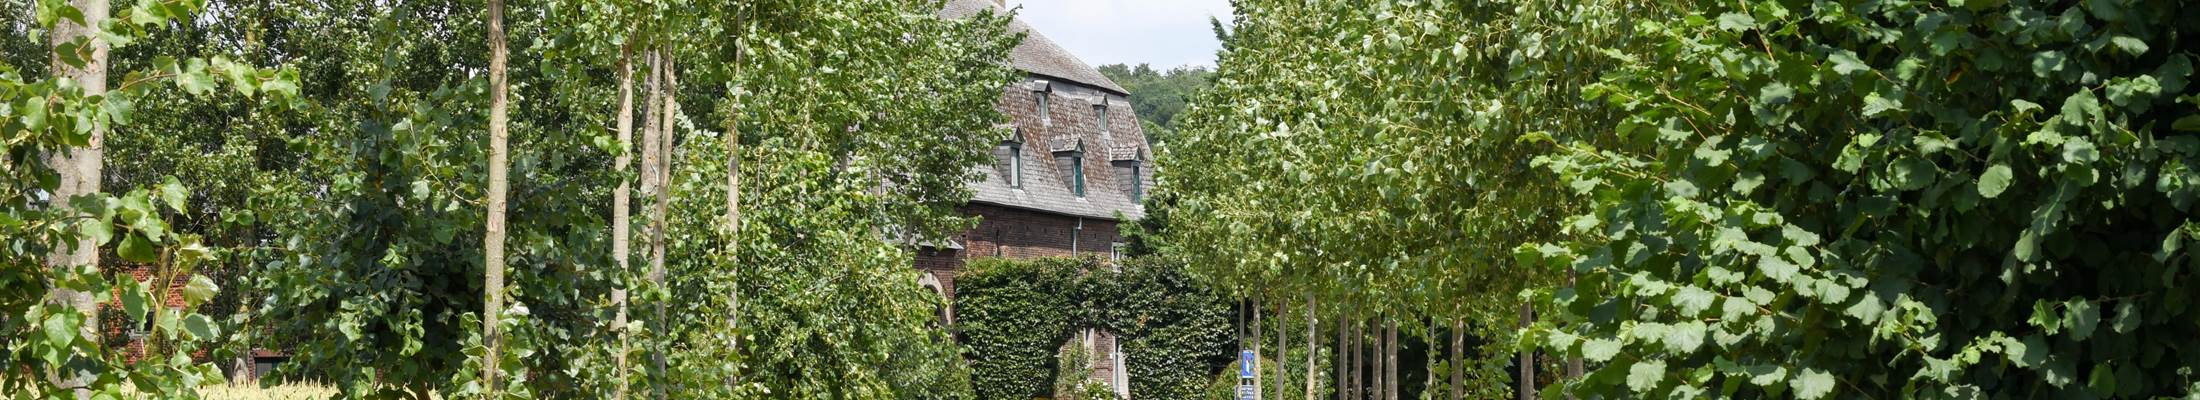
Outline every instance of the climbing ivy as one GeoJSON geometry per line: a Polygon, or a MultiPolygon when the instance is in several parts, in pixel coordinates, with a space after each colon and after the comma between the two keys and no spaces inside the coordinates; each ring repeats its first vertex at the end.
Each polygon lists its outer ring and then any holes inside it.
{"type": "Polygon", "coordinates": [[[955,330],[967,351],[973,383],[980,398],[1025,398],[1055,393],[1061,372],[1074,369],[1060,364],[1063,344],[1085,328],[1099,328],[1116,334],[1126,356],[1131,392],[1136,398],[1199,399],[1214,375],[1233,358],[1229,304],[1183,272],[1183,262],[1159,257],[1124,259],[1117,269],[1096,259],[1046,258],[1029,260],[975,259],[955,281],[955,330]]]}

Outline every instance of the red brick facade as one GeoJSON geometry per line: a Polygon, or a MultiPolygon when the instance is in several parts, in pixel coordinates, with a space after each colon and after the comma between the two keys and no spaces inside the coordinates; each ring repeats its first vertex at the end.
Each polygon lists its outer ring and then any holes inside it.
{"type": "Polygon", "coordinates": [[[984,204],[971,204],[963,207],[964,214],[981,217],[978,227],[951,238],[963,249],[919,249],[915,259],[916,266],[932,275],[938,282],[943,295],[953,300],[955,276],[970,259],[993,257],[1020,259],[1082,255],[1110,257],[1120,239],[1116,221],[1076,217],[984,204]]]}

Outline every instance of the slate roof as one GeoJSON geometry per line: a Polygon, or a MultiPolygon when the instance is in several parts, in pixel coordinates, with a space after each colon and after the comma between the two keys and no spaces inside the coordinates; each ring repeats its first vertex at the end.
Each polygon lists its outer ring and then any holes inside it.
{"type": "MultiPolygon", "coordinates": [[[[1127,91],[1092,67],[1076,57],[1070,52],[1038,32],[1019,18],[1010,22],[1010,31],[1027,34],[1026,39],[1012,51],[1011,57],[1014,68],[1025,72],[1075,82],[1125,95],[1127,91]]],[[[938,15],[948,18],[966,18],[988,9],[1003,12],[992,0],[950,0],[938,15]]]]}
{"type": "Polygon", "coordinates": [[[972,202],[1035,210],[1065,215],[1112,220],[1120,213],[1126,220],[1143,218],[1143,206],[1133,195],[1133,181],[1147,193],[1152,192],[1154,171],[1143,132],[1129,106],[1121,103],[1110,105],[1108,115],[1110,130],[1102,131],[1093,104],[1105,104],[1099,98],[1060,93],[1052,94],[1049,101],[1050,124],[1038,117],[1035,98],[1039,93],[1020,86],[1013,86],[1004,90],[997,108],[1010,117],[1010,125],[1015,135],[1011,139],[1021,144],[1022,187],[1010,186],[1011,164],[1006,161],[1011,152],[1004,146],[996,146],[993,151],[995,162],[980,168],[982,179],[971,184],[976,192],[972,202]],[[1086,182],[1086,195],[1081,198],[1075,195],[1072,165],[1056,158],[1058,152],[1081,151],[1086,182]],[[1135,162],[1139,166],[1136,177],[1129,176],[1116,166],[1117,161],[1135,162]]]}

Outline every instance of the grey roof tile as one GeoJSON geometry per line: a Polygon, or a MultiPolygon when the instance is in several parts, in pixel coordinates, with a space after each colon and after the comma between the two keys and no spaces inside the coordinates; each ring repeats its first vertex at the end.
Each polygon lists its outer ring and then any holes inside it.
{"type": "MultiPolygon", "coordinates": [[[[1010,22],[1011,31],[1028,35],[1012,52],[1011,58],[1015,68],[1030,73],[1072,81],[1122,94],[1129,94],[1126,90],[1075,56],[1067,50],[1038,32],[1019,18],[1010,22]]],[[[992,0],[950,0],[938,15],[950,18],[962,18],[975,15],[984,10],[1001,10],[992,0]]]]}

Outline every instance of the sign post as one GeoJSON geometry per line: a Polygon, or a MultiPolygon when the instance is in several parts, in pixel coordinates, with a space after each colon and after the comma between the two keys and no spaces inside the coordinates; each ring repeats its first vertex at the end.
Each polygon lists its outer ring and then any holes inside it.
{"type": "Polygon", "coordinates": [[[1257,400],[1257,386],[1252,382],[1258,372],[1258,358],[1256,353],[1252,351],[1240,351],[1240,384],[1237,389],[1237,400],[1257,400]]]}

